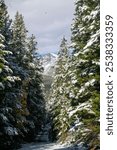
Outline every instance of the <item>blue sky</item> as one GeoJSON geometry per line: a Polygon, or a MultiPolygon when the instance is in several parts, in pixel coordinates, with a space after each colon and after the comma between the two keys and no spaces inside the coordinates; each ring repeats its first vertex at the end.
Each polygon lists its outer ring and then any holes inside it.
{"type": "Polygon", "coordinates": [[[33,34],[36,36],[36,41],[37,39],[39,52],[41,55],[42,53],[55,52],[59,49],[59,46],[61,42],[62,37],[65,36],[70,42],[70,37],[71,33],[70,29],[73,17],[74,11],[74,0],[5,0],[6,3],[8,7],[8,11],[12,19],[13,18],[17,10],[18,11],[24,16],[24,19],[25,23],[30,35],[33,34]]]}

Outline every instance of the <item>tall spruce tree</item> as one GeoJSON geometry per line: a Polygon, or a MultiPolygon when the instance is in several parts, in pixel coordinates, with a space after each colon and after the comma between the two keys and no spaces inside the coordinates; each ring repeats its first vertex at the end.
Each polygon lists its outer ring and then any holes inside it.
{"type": "Polygon", "coordinates": [[[11,26],[10,28],[12,21],[9,17],[7,10],[7,6],[5,5],[4,0],[0,0],[2,1],[0,3],[1,3],[0,10],[0,20],[2,24],[1,29],[1,34],[4,35],[5,39],[4,41],[5,49],[8,50],[9,50],[9,46],[11,38],[11,26]]]}
{"type": "Polygon", "coordinates": [[[29,39],[28,45],[28,49],[29,53],[28,54],[28,58],[30,61],[30,63],[28,65],[29,69],[30,81],[28,87],[28,95],[27,99],[29,112],[30,112],[29,119],[33,121],[35,126],[35,130],[34,134],[37,130],[41,130],[43,125],[44,125],[44,121],[45,115],[44,117],[45,111],[45,102],[43,92],[42,74],[43,69],[39,58],[36,57],[37,43],[34,35],[32,35],[29,39]]]}
{"type": "Polygon", "coordinates": [[[99,146],[99,88],[100,90],[99,79],[100,72],[99,65],[99,55],[100,57],[99,50],[99,22],[100,18],[99,7],[99,0],[95,1],[91,0],[91,1],[86,0],[86,1],[81,0],[77,0],[75,6],[76,4],[76,10],[74,22],[72,26],[72,39],[73,57],[72,68],[74,71],[74,76],[72,72],[71,74],[72,78],[74,77],[76,81],[74,82],[76,83],[71,84],[71,91],[72,91],[74,95],[72,101],[73,111],[71,111],[72,115],[71,117],[74,121],[78,122],[77,127],[74,131],[75,135],[75,140],[83,141],[88,144],[92,147],[99,146]]]}
{"type": "MultiPolygon", "coordinates": [[[[86,1],[80,0],[76,0],[75,18],[74,18],[72,26],[72,36],[71,40],[72,42],[71,46],[73,50],[72,55],[68,63],[67,67],[64,65],[60,65],[60,70],[55,78],[53,86],[53,93],[54,107],[53,112],[54,116],[55,128],[60,139],[67,141],[79,143],[82,142],[89,145],[89,149],[95,149],[99,147],[99,90],[100,86],[99,81],[100,70],[99,63],[99,17],[100,14],[99,9],[99,1],[95,1],[91,0],[92,1],[84,0],[86,1]],[[69,125],[67,127],[64,133],[63,129],[66,123],[69,125]],[[64,75],[64,72],[61,68],[66,68],[66,73],[64,75]],[[64,102],[68,103],[67,107],[62,101],[64,98],[64,102]],[[67,115],[64,113],[67,108],[67,115]],[[64,124],[62,120],[65,120],[64,124]],[[63,111],[62,106],[64,109],[63,111]]],[[[61,61],[59,61],[59,64],[62,64],[61,61]]]]}
{"type": "Polygon", "coordinates": [[[38,58],[35,57],[35,52],[37,49],[37,43],[35,39],[35,36],[33,35],[29,38],[27,38],[27,31],[23,20],[23,16],[17,12],[15,18],[12,28],[13,32],[13,38],[12,43],[14,58],[14,60],[17,65],[14,65],[14,72],[16,75],[18,74],[22,81],[21,88],[20,87],[21,91],[20,92],[22,96],[21,96],[19,101],[21,105],[21,111],[19,111],[17,112],[19,116],[20,117],[16,117],[16,119],[19,118],[20,128],[26,138],[25,139],[29,140],[33,138],[37,131],[37,127],[40,130],[43,123],[44,105],[44,101],[42,89],[42,82],[41,71],[42,69],[39,61],[38,58]],[[21,124],[20,121],[23,121],[21,124]]]}
{"type": "Polygon", "coordinates": [[[27,108],[27,95],[28,95],[27,91],[28,83],[29,83],[28,78],[28,71],[25,66],[26,54],[27,50],[26,43],[27,38],[26,34],[27,32],[25,26],[24,19],[23,21],[23,16],[17,12],[15,18],[14,22],[13,20],[12,31],[12,38],[10,46],[10,48],[12,52],[13,53],[9,59],[10,64],[13,71],[13,74],[19,78],[21,82],[17,82],[13,87],[9,93],[9,102],[11,98],[15,100],[9,105],[12,105],[14,121],[14,126],[18,129],[19,133],[19,135],[17,136],[24,137],[28,134],[29,130],[29,127],[27,119],[29,112],[27,108]]]}
{"type": "Polygon", "coordinates": [[[18,11],[15,16],[15,19],[12,26],[13,36],[12,44],[13,48],[14,49],[12,49],[17,61],[19,61],[17,62],[21,64],[20,65],[22,64],[22,66],[24,62],[25,63],[27,48],[27,33],[28,31],[26,29],[23,17],[21,14],[20,15],[18,11]]]}
{"type": "Polygon", "coordinates": [[[12,27],[11,31],[11,21],[7,12],[7,8],[3,0],[1,0],[0,3],[0,149],[12,149],[17,146],[17,144],[23,140],[28,140],[32,139],[37,132],[37,129],[41,129],[43,122],[45,104],[43,96],[42,87],[42,77],[41,73],[43,69],[42,68],[39,60],[35,56],[36,47],[37,43],[34,36],[29,39],[27,37],[27,32],[23,18],[23,16],[17,12],[12,27]]]}
{"type": "Polygon", "coordinates": [[[63,143],[67,136],[67,132],[69,127],[68,114],[69,102],[65,94],[65,83],[67,82],[66,79],[66,74],[68,62],[68,51],[67,42],[65,38],[63,38],[61,43],[59,52],[58,53],[58,59],[57,59],[55,75],[54,80],[52,87],[52,94],[51,99],[54,103],[53,102],[52,115],[53,113],[54,130],[58,136],[58,139],[63,143]]]}
{"type": "Polygon", "coordinates": [[[7,12],[7,8],[3,0],[1,0],[0,3],[0,149],[5,149],[9,147],[9,149],[10,149],[16,140],[18,134],[18,130],[15,127],[13,123],[14,121],[12,105],[8,105],[14,102],[13,101],[13,100],[10,96],[9,98],[9,93],[15,84],[17,80],[19,80],[20,79],[13,75],[13,71],[10,67],[8,60],[9,55],[13,54],[12,53],[9,48],[9,43],[11,36],[11,31],[10,27],[11,21],[7,12]]]}

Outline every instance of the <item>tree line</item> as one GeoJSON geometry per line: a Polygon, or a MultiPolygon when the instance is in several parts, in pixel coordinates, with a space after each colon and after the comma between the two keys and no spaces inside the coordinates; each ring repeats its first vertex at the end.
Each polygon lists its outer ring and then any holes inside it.
{"type": "Polygon", "coordinates": [[[29,37],[27,35],[28,30],[26,29],[23,16],[18,12],[16,12],[15,19],[12,21],[9,16],[6,4],[5,6],[4,0],[0,0],[0,149],[12,149],[18,146],[21,142],[26,141],[31,141],[35,136],[37,131],[41,130],[44,123],[45,103],[43,91],[42,74],[43,69],[39,59],[36,55],[37,43],[34,34],[29,37]]]}
{"type": "Polygon", "coordinates": [[[52,111],[51,109],[53,124],[53,128],[54,133],[59,141],[63,143],[65,142],[72,143],[82,143],[82,145],[88,146],[87,150],[88,149],[94,150],[99,149],[99,145],[100,139],[99,140],[100,127],[100,123],[99,119],[100,113],[100,62],[99,64],[100,58],[100,35],[99,31],[100,27],[100,11],[99,0],[75,0],[75,13],[73,21],[71,28],[71,41],[70,50],[72,47],[72,54],[69,54],[69,47],[65,38],[63,38],[58,55],[58,60],[56,64],[56,70],[54,80],[51,91],[51,98],[52,106],[51,104],[52,111]]]}

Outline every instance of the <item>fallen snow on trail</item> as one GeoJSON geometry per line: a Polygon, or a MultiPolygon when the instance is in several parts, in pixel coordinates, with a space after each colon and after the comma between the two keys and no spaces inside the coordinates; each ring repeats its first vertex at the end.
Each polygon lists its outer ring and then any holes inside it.
{"type": "Polygon", "coordinates": [[[21,149],[18,150],[71,150],[71,148],[66,147],[66,149],[64,145],[62,145],[55,143],[31,143],[29,144],[23,144],[21,149]]]}
{"type": "Polygon", "coordinates": [[[89,148],[87,147],[83,147],[83,143],[82,142],[77,145],[72,146],[74,145],[71,146],[63,145],[56,143],[36,143],[24,144],[21,146],[23,147],[18,150],[89,150],[89,148]]]}

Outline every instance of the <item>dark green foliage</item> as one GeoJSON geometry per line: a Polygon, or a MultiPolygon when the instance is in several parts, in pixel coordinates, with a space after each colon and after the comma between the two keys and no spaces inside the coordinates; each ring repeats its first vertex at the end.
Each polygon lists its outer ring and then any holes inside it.
{"type": "Polygon", "coordinates": [[[61,57],[61,61],[59,61],[53,86],[53,95],[54,105],[53,116],[55,123],[55,128],[58,132],[59,138],[61,141],[74,142],[76,143],[83,142],[93,148],[96,146],[99,146],[99,111],[100,113],[99,107],[100,101],[99,103],[100,85],[99,81],[100,79],[100,69],[99,62],[100,52],[99,47],[100,43],[99,26],[100,14],[99,9],[99,0],[96,1],[92,0],[76,0],[75,7],[76,5],[75,14],[75,18],[74,18],[71,30],[72,31],[71,44],[72,50],[73,48],[72,56],[70,57],[66,67],[66,63],[62,63],[64,57],[61,57]],[[61,69],[65,67],[66,71],[61,69]],[[60,92],[60,88],[61,90],[63,92],[60,92]],[[66,121],[67,123],[69,125],[66,125],[66,121]]]}
{"type": "Polygon", "coordinates": [[[80,129],[83,131],[76,134],[78,134],[82,137],[82,141],[87,142],[91,147],[95,147],[96,144],[99,145],[99,110],[99,93],[100,89],[99,78],[100,74],[99,61],[100,54],[99,45],[100,41],[99,36],[99,19],[100,21],[99,14],[99,1],[95,1],[91,0],[90,2],[87,0],[86,1],[78,0],[76,3],[76,12],[73,26],[72,27],[72,46],[74,50],[73,51],[74,56],[73,56],[75,61],[74,65],[77,65],[77,79],[81,87],[79,88],[78,93],[79,91],[78,98],[78,102],[80,103],[76,103],[76,106],[80,106],[81,110],[79,111],[78,112],[78,117],[83,124],[82,125],[83,129],[80,129]],[[82,108],[86,102],[89,106],[85,108],[86,107],[82,108]]]}
{"type": "Polygon", "coordinates": [[[26,55],[26,43],[27,45],[26,41],[27,31],[24,23],[23,16],[17,12],[15,16],[15,19],[12,26],[13,35],[12,44],[12,50],[15,56],[17,61],[19,62],[17,63],[22,63],[20,64],[24,63],[26,58],[25,59],[26,55]]]}
{"type": "Polygon", "coordinates": [[[17,147],[23,140],[28,141],[34,138],[37,132],[42,129],[45,108],[45,104],[42,90],[42,77],[41,73],[43,69],[42,68],[39,60],[35,56],[35,51],[37,50],[36,46],[37,42],[35,41],[35,37],[27,38],[27,32],[23,18],[23,16],[17,12],[11,29],[11,21],[7,12],[7,8],[3,0],[1,0],[0,3],[0,149],[12,149],[17,147]]]}
{"type": "Polygon", "coordinates": [[[42,74],[41,76],[43,69],[41,65],[40,60],[41,59],[36,58],[35,54],[37,49],[37,41],[36,43],[35,38],[33,34],[29,40],[28,47],[30,54],[29,52],[28,57],[30,61],[29,65],[28,66],[30,71],[29,75],[30,74],[28,89],[28,95],[27,99],[29,114],[30,112],[29,118],[33,120],[35,126],[35,130],[41,130],[42,127],[44,123],[45,113],[45,103],[44,96],[42,92],[43,91],[42,74]]]}

